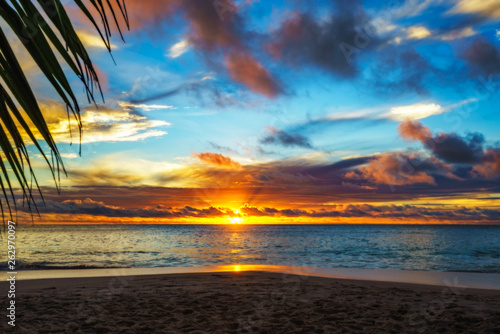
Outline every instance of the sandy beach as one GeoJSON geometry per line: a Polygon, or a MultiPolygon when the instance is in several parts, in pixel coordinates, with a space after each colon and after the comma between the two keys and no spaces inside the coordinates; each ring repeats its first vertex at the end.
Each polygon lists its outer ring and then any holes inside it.
{"type": "MultiPolygon", "coordinates": [[[[16,329],[8,325],[4,314],[0,329],[2,333],[235,333],[500,333],[500,290],[468,289],[450,286],[437,286],[327,278],[264,272],[219,272],[137,276],[24,280],[16,282],[16,329]]],[[[7,282],[0,282],[0,288],[7,292],[7,282]]]]}

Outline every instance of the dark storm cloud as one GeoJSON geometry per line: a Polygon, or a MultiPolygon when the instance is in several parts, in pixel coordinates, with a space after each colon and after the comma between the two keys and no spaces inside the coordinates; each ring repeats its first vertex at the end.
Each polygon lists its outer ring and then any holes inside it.
{"type": "Polygon", "coordinates": [[[273,98],[282,93],[280,85],[270,72],[253,56],[245,44],[249,33],[244,29],[245,19],[237,13],[237,8],[232,1],[227,1],[228,6],[222,8],[211,1],[184,0],[177,3],[182,8],[191,24],[189,40],[194,47],[203,52],[209,52],[222,51],[226,70],[228,74],[233,80],[245,86],[250,90],[256,93],[261,94],[269,98],[273,98]]]}
{"type": "Polygon", "coordinates": [[[442,133],[432,137],[424,142],[424,145],[431,151],[433,155],[442,160],[451,163],[468,163],[470,164],[480,162],[482,159],[484,154],[483,149],[484,137],[478,133],[471,133],[464,137],[459,136],[453,133],[449,134],[442,133]]]}
{"type": "Polygon", "coordinates": [[[471,164],[480,162],[483,158],[484,152],[483,150],[484,138],[480,133],[471,133],[463,137],[453,133],[441,133],[433,136],[428,127],[422,125],[419,121],[413,120],[408,120],[403,122],[398,126],[398,130],[402,138],[409,140],[418,140],[436,157],[448,163],[467,163],[471,164]]]}
{"type": "Polygon", "coordinates": [[[368,116],[363,116],[343,117],[339,118],[329,117],[325,117],[310,119],[304,122],[291,127],[287,130],[291,132],[310,133],[315,133],[318,131],[323,131],[332,127],[338,126],[346,124],[356,124],[356,127],[358,130],[365,127],[373,126],[378,124],[390,122],[391,120],[387,118],[375,118],[374,116],[366,115],[368,116]]]}
{"type": "Polygon", "coordinates": [[[375,157],[369,156],[367,157],[362,157],[346,159],[336,162],[332,164],[324,165],[313,166],[306,169],[306,172],[312,175],[322,176],[326,174],[336,173],[341,171],[362,165],[366,164],[375,157]]]}
{"type": "Polygon", "coordinates": [[[173,89],[163,92],[158,93],[147,97],[143,97],[135,99],[134,98],[129,100],[128,102],[132,104],[142,104],[150,102],[168,97],[174,96],[180,93],[189,87],[192,84],[185,84],[173,89]]]}
{"type": "Polygon", "coordinates": [[[472,172],[474,176],[475,175],[489,179],[493,180],[500,178],[500,148],[490,148],[486,150],[482,160],[479,164],[475,165],[472,172]]]}
{"type": "Polygon", "coordinates": [[[273,34],[272,41],[268,46],[269,52],[278,59],[283,59],[292,66],[301,67],[305,64],[310,64],[342,77],[355,77],[358,73],[356,54],[375,48],[383,42],[381,38],[374,36],[369,36],[364,32],[369,25],[370,19],[366,13],[360,1],[337,0],[334,7],[326,20],[320,20],[308,13],[296,13],[282,24],[280,28],[273,34]]]}
{"type": "Polygon", "coordinates": [[[435,67],[410,45],[396,45],[392,42],[395,37],[394,32],[383,32],[378,25],[386,22],[371,18],[366,12],[360,1],[336,0],[326,17],[316,17],[306,11],[293,13],[271,36],[272,40],[267,46],[267,50],[278,60],[284,60],[287,65],[299,69],[310,66],[325,70],[335,76],[348,79],[362,78],[358,85],[359,89],[385,94],[404,93],[416,93],[422,95],[429,93],[428,86],[431,76],[440,78],[447,74],[435,67]],[[371,62],[367,71],[360,72],[359,61],[362,58],[371,62]]]}
{"type": "MultiPolygon", "coordinates": [[[[132,15],[132,19],[142,24],[150,31],[157,31],[159,26],[168,19],[172,19],[174,15],[179,15],[187,20],[189,24],[186,37],[192,47],[203,54],[210,65],[215,65],[216,68],[225,68],[228,75],[232,80],[246,87],[255,93],[263,95],[271,99],[282,93],[282,89],[276,78],[255,58],[247,44],[252,34],[245,28],[246,18],[238,12],[238,8],[232,0],[222,2],[191,0],[184,0],[146,1],[132,0],[129,6],[136,9],[132,15]]],[[[156,95],[153,99],[171,96],[171,92],[156,95]]]]}
{"type": "Polygon", "coordinates": [[[164,91],[158,91],[150,92],[148,89],[140,88],[132,92],[130,98],[126,100],[130,105],[128,106],[130,110],[136,112],[141,106],[143,104],[175,96],[183,93],[198,100],[201,106],[213,106],[222,107],[235,106],[243,102],[236,100],[230,96],[228,92],[221,88],[221,85],[216,81],[208,77],[203,79],[190,81],[180,85],[175,88],[164,91]]]}
{"type": "Polygon", "coordinates": [[[481,133],[470,133],[463,137],[453,133],[441,133],[434,136],[428,127],[424,126],[418,121],[412,121],[408,120],[401,123],[398,128],[401,137],[407,140],[413,140],[420,141],[429,151],[434,157],[446,162],[454,164],[463,164],[462,167],[456,167],[455,175],[462,180],[465,180],[471,176],[488,180],[495,180],[500,178],[500,148],[496,147],[484,148],[485,139],[481,133]],[[464,165],[469,167],[463,167],[464,165]]]}
{"type": "Polygon", "coordinates": [[[199,209],[188,206],[176,209],[159,205],[151,208],[142,208],[138,209],[134,208],[126,208],[115,206],[105,204],[105,203],[86,198],[85,200],[68,200],[61,202],[52,201],[52,200],[45,201],[45,205],[39,208],[40,213],[73,214],[82,214],[95,216],[114,217],[136,217],[147,218],[151,217],[166,218],[197,217],[201,218],[223,216],[226,212],[214,207],[199,209]]]}
{"type": "Polygon", "coordinates": [[[454,208],[447,210],[435,210],[424,207],[409,205],[382,205],[378,206],[366,204],[350,204],[346,205],[336,205],[329,209],[312,210],[290,209],[278,209],[266,207],[260,208],[247,205],[241,208],[240,211],[248,215],[254,216],[295,217],[328,218],[357,218],[361,217],[372,218],[421,219],[426,220],[433,219],[463,221],[481,221],[496,222],[500,221],[500,210],[496,210],[472,208],[454,208]]]}
{"type": "Polygon", "coordinates": [[[286,147],[294,147],[313,148],[308,138],[300,134],[296,133],[288,133],[282,130],[278,130],[273,128],[269,128],[271,133],[260,140],[261,144],[267,144],[280,145],[286,147]]]}
{"type": "Polygon", "coordinates": [[[459,57],[466,61],[471,68],[472,74],[496,74],[500,73],[500,51],[498,47],[489,42],[488,38],[481,36],[477,36],[466,46],[466,48],[459,53],[459,57]]]}

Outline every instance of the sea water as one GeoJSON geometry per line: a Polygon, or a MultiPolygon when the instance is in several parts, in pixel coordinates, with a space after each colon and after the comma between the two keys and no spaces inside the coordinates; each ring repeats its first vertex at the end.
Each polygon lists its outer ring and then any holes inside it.
{"type": "MultiPolygon", "coordinates": [[[[16,269],[100,268],[115,267],[171,267],[182,266],[252,264],[307,266],[334,268],[355,268],[500,273],[500,226],[454,225],[255,225],[234,224],[230,225],[20,225],[16,231],[16,269]]],[[[4,251],[2,269],[6,266],[8,256],[4,251]]],[[[0,237],[6,245],[6,233],[2,233],[0,237]]]]}

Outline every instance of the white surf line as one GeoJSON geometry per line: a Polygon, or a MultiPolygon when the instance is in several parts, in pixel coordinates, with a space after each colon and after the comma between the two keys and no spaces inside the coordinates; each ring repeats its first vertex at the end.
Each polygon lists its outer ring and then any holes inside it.
{"type": "MultiPolygon", "coordinates": [[[[450,272],[379,269],[335,268],[266,265],[225,265],[222,266],[163,267],[159,268],[121,268],[99,269],[73,269],[51,270],[31,270],[23,271],[19,270],[16,279],[21,280],[72,278],[127,276],[158,275],[192,273],[223,272],[234,272],[257,271],[309,276],[346,279],[417,284],[466,288],[489,289],[500,290],[500,274],[490,273],[450,272]]],[[[0,272],[0,280],[5,281],[8,277],[6,272],[0,272]]]]}

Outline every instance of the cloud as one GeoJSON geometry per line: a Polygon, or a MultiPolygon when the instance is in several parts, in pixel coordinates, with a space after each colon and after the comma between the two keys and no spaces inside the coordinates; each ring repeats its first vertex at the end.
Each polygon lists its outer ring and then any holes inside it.
{"type": "Polygon", "coordinates": [[[439,105],[434,103],[427,104],[421,103],[411,105],[401,106],[391,108],[390,113],[391,118],[396,120],[415,119],[420,119],[428,117],[433,115],[437,115],[445,112],[446,110],[439,105]]]}
{"type": "Polygon", "coordinates": [[[137,109],[141,109],[144,111],[162,110],[171,109],[178,109],[174,107],[167,105],[160,105],[140,104],[135,104],[130,102],[124,101],[118,101],[118,105],[124,110],[131,111],[137,109]]]}
{"type": "Polygon", "coordinates": [[[232,0],[224,1],[223,14],[219,5],[213,1],[183,0],[149,1],[131,0],[126,3],[132,26],[140,26],[153,35],[158,34],[158,30],[162,27],[167,20],[175,15],[179,15],[188,21],[189,25],[185,37],[169,49],[168,56],[172,58],[179,57],[191,47],[203,53],[211,65],[219,66],[221,53],[229,75],[235,81],[245,86],[252,91],[270,98],[276,97],[281,91],[278,87],[277,81],[251,53],[248,43],[250,33],[245,29],[244,17],[238,14],[238,8],[232,0]],[[248,71],[240,66],[250,66],[248,71]],[[258,71],[253,74],[249,71],[258,71]]]}
{"type": "Polygon", "coordinates": [[[401,137],[406,140],[417,140],[423,142],[427,141],[432,137],[432,133],[428,127],[424,126],[419,122],[415,120],[404,120],[398,127],[398,131],[401,137]]]}
{"type": "Polygon", "coordinates": [[[316,133],[327,128],[348,123],[357,123],[358,128],[362,126],[367,126],[396,121],[423,119],[424,118],[452,111],[459,107],[478,100],[475,98],[471,98],[456,102],[456,103],[443,106],[435,103],[417,103],[412,105],[398,106],[379,106],[371,108],[356,110],[337,111],[323,116],[311,118],[303,122],[294,125],[285,130],[288,132],[301,133],[316,133]]]}
{"type": "Polygon", "coordinates": [[[374,89],[381,92],[388,91],[392,94],[406,92],[416,93],[420,95],[426,95],[428,92],[427,86],[429,75],[436,73],[438,71],[432,65],[413,48],[403,49],[394,45],[387,45],[379,55],[378,63],[371,68],[370,77],[370,82],[374,87],[374,89]]]}
{"type": "Polygon", "coordinates": [[[445,41],[458,39],[475,35],[479,32],[475,31],[472,27],[463,27],[465,28],[461,28],[449,31],[440,35],[440,39],[445,41]]]}
{"type": "Polygon", "coordinates": [[[247,53],[239,52],[232,52],[227,54],[225,63],[228,73],[233,80],[242,84],[249,88],[253,92],[267,96],[269,98],[275,98],[280,92],[277,82],[273,79],[268,71],[257,61],[253,57],[247,53]]]}
{"type": "MultiPolygon", "coordinates": [[[[198,48],[212,51],[219,47],[225,48],[228,47],[240,46],[239,31],[243,23],[242,18],[237,15],[237,8],[235,5],[233,10],[227,12],[222,20],[218,13],[217,8],[213,2],[207,1],[200,2],[196,0],[185,0],[179,1],[179,5],[182,9],[190,22],[190,27],[189,40],[194,46],[198,48]]],[[[233,2],[228,0],[228,4],[233,2]]]]}
{"type": "Polygon", "coordinates": [[[75,159],[79,157],[78,154],[74,153],[61,153],[61,157],[67,159],[75,159]]]}
{"type": "MultiPolygon", "coordinates": [[[[87,109],[82,112],[81,116],[81,120],[83,128],[82,143],[108,142],[129,141],[137,141],[149,138],[162,136],[167,134],[167,132],[159,129],[171,125],[168,122],[159,120],[150,120],[146,117],[129,111],[112,109],[101,106],[99,109],[87,109]]],[[[54,102],[50,102],[41,104],[41,109],[46,117],[49,129],[56,142],[70,143],[79,141],[78,133],[77,121],[72,118],[68,120],[66,109],[61,105],[54,102]]]]}
{"type": "MultiPolygon", "coordinates": [[[[175,11],[179,0],[154,1],[132,0],[127,0],[126,3],[127,14],[129,18],[131,27],[151,28],[155,26],[156,30],[165,17],[172,15],[175,11]]],[[[71,16],[70,17],[86,23],[88,19],[81,11],[77,10],[76,5],[65,5],[69,10],[71,16]]],[[[115,1],[110,2],[114,9],[115,13],[119,13],[120,9],[115,1]]],[[[91,12],[93,17],[99,17],[98,14],[92,6],[88,6],[91,12]]],[[[110,23],[110,27],[114,29],[114,25],[110,23]]],[[[126,25],[122,24],[122,28],[126,25]]]]}
{"type": "Polygon", "coordinates": [[[461,137],[453,133],[449,134],[442,133],[435,135],[431,140],[426,141],[425,146],[437,157],[444,161],[451,163],[475,163],[481,160],[483,155],[483,149],[484,137],[478,133],[471,133],[464,137],[461,137]]]}
{"type": "Polygon", "coordinates": [[[405,34],[405,36],[400,35],[395,37],[393,41],[397,44],[401,44],[405,40],[411,40],[428,39],[448,41],[453,40],[459,39],[472,36],[478,33],[474,28],[470,26],[455,28],[455,29],[447,27],[448,28],[442,29],[430,30],[423,26],[413,26],[406,29],[401,29],[405,34]]]}
{"type": "Polygon", "coordinates": [[[471,69],[472,74],[485,74],[487,75],[500,73],[500,50],[494,45],[489,42],[488,39],[482,36],[475,37],[461,52],[460,51],[458,56],[467,62],[471,69]]]}
{"type": "Polygon", "coordinates": [[[178,58],[189,50],[191,46],[189,40],[185,39],[183,39],[169,48],[168,57],[173,58],[178,58]]]}
{"type": "Polygon", "coordinates": [[[360,35],[359,31],[370,23],[370,19],[359,1],[350,1],[338,0],[334,2],[336,8],[329,13],[326,19],[320,20],[307,13],[295,13],[282,24],[272,35],[272,40],[267,47],[268,51],[276,58],[284,61],[297,68],[301,68],[305,65],[311,65],[342,77],[355,77],[358,73],[358,67],[355,59],[361,45],[363,45],[363,51],[375,48],[383,42],[379,37],[375,36],[360,35]]]}
{"type": "Polygon", "coordinates": [[[431,33],[426,27],[422,26],[413,26],[406,29],[407,36],[405,37],[408,39],[423,39],[428,37],[431,36],[431,33]]]}
{"type": "MultiPolygon", "coordinates": [[[[90,162],[89,166],[80,169],[83,175],[94,174],[86,186],[72,184],[60,196],[53,187],[43,187],[45,200],[59,203],[64,200],[80,201],[92,194],[91,200],[112,208],[106,216],[120,215],[131,219],[109,221],[133,222],[136,216],[173,218],[172,222],[180,222],[184,211],[189,215],[196,210],[205,210],[212,206],[221,212],[225,211],[224,206],[229,205],[232,209],[245,203],[261,211],[265,210],[266,216],[278,218],[299,217],[356,217],[357,212],[369,218],[369,211],[362,203],[413,203],[417,206],[405,211],[401,206],[393,211],[393,219],[411,218],[411,211],[418,209],[423,219],[427,212],[439,222],[454,216],[469,222],[494,217],[494,210],[486,210],[497,207],[495,194],[499,187],[498,178],[485,180],[483,176],[471,174],[471,169],[455,169],[454,174],[467,178],[460,182],[437,163],[429,158],[416,156],[407,163],[401,158],[402,170],[404,184],[390,187],[364,179],[357,169],[360,165],[367,164],[378,156],[344,160],[330,164],[313,160],[286,160],[242,166],[242,169],[216,168],[206,164],[180,165],[174,170],[157,162],[132,160],[128,163],[125,155],[123,159],[114,158],[114,165],[110,167],[107,173],[96,173],[100,163],[90,162]],[[412,167],[416,174],[421,171],[433,178],[435,183],[411,183],[412,167]],[[119,166],[129,163],[130,177],[115,183],[117,178],[125,176],[119,166]],[[145,178],[156,179],[158,186],[145,186],[145,178]],[[346,171],[353,168],[357,175],[353,178],[345,178],[346,171]],[[140,175],[133,169],[133,165],[141,167],[140,175]],[[417,160],[427,162],[428,166],[416,164],[417,160]],[[463,205],[470,208],[464,210],[463,205]],[[131,210],[126,212],[118,210],[131,210]]],[[[377,211],[390,211],[382,205],[373,205],[374,222],[380,223],[377,211]]],[[[65,215],[50,215],[47,219],[67,221],[71,213],[65,215]]],[[[82,221],[83,216],[73,215],[74,222],[82,221]]],[[[367,220],[349,221],[367,223],[367,220]]],[[[73,181],[74,175],[70,173],[70,180],[73,181]]]]}
{"type": "MultiPolygon", "coordinates": [[[[102,39],[99,35],[91,33],[85,30],[79,29],[77,29],[76,32],[80,40],[84,45],[87,48],[93,48],[106,50],[106,46],[102,39]]],[[[114,49],[118,48],[116,45],[111,43],[110,45],[112,49],[114,49]]]]}
{"type": "MultiPolygon", "coordinates": [[[[253,217],[298,218],[369,218],[380,219],[384,218],[399,219],[414,219],[424,221],[432,220],[447,221],[479,222],[483,221],[494,222],[500,221],[500,210],[472,207],[457,206],[435,209],[431,207],[412,205],[387,205],[357,204],[338,204],[316,209],[289,208],[259,207],[246,203],[240,206],[238,216],[253,217]]],[[[102,201],[98,201],[88,198],[82,200],[77,199],[61,201],[46,200],[44,205],[40,205],[40,214],[56,214],[60,220],[62,215],[76,216],[81,219],[78,215],[89,215],[96,217],[122,218],[119,222],[128,221],[123,219],[152,218],[169,219],[195,219],[232,217],[236,215],[232,208],[210,206],[201,208],[187,205],[179,207],[173,207],[161,205],[152,205],[142,208],[138,208],[131,206],[126,207],[107,204],[102,201]]],[[[29,212],[26,206],[20,206],[21,211],[29,212]]]]}
{"type": "Polygon", "coordinates": [[[217,217],[225,216],[229,212],[223,211],[219,208],[211,207],[199,209],[188,206],[175,209],[158,205],[154,207],[146,208],[125,208],[111,205],[107,205],[103,202],[93,200],[89,198],[82,200],[68,200],[61,202],[50,201],[45,201],[45,206],[40,206],[40,213],[70,214],[80,214],[96,216],[113,217],[124,217],[133,218],[137,217],[146,218],[173,218],[194,217],[198,218],[217,217]]]}
{"type": "Polygon", "coordinates": [[[433,5],[439,4],[443,0],[423,0],[419,1],[413,0],[408,0],[406,1],[401,1],[402,3],[401,7],[394,8],[393,12],[396,18],[407,18],[414,17],[421,14],[423,12],[433,5]]]}
{"type": "MultiPolygon", "coordinates": [[[[269,98],[274,98],[281,92],[276,81],[260,62],[258,62],[245,45],[245,39],[243,25],[243,19],[239,16],[235,10],[227,11],[222,20],[214,3],[210,1],[201,1],[189,0],[179,2],[179,4],[186,14],[186,16],[190,22],[190,30],[188,38],[190,44],[197,49],[210,53],[219,50],[224,53],[226,69],[230,77],[235,81],[242,84],[255,93],[261,94],[269,98]]],[[[233,4],[230,0],[228,4],[233,4]]],[[[236,9],[236,5],[231,8],[236,9]]]]}
{"type": "Polygon", "coordinates": [[[240,169],[241,168],[241,164],[233,160],[229,157],[218,153],[202,152],[204,153],[194,153],[193,155],[202,161],[207,163],[213,165],[221,167],[236,169],[240,169]]]}
{"type": "MultiPolygon", "coordinates": [[[[151,92],[147,89],[149,85],[140,80],[136,81],[131,91],[126,95],[131,98],[127,101],[119,101],[118,103],[127,108],[132,110],[137,107],[148,109],[176,109],[172,106],[147,105],[146,103],[174,96],[183,92],[190,93],[196,93],[202,89],[206,90],[208,88],[213,88],[213,86],[209,86],[209,82],[214,80],[212,73],[208,73],[199,79],[195,80],[191,80],[176,87],[161,91],[151,92]]],[[[165,80],[163,78],[164,73],[158,70],[155,74],[158,85],[165,80]]],[[[212,97],[216,100],[220,98],[219,94],[214,93],[212,97]]]]}
{"type": "Polygon", "coordinates": [[[223,146],[218,144],[214,142],[208,142],[208,145],[212,148],[216,150],[225,152],[231,154],[237,154],[237,151],[227,146],[223,146]]]}
{"type": "Polygon", "coordinates": [[[490,18],[500,18],[500,2],[493,0],[459,0],[455,5],[448,13],[461,14],[474,14],[485,17],[490,18]]]}
{"type": "MultiPolygon", "coordinates": [[[[334,203],[410,201],[427,197],[460,199],[471,205],[470,199],[478,196],[487,197],[489,193],[494,193],[499,186],[498,182],[480,168],[474,173],[472,165],[449,165],[432,156],[413,152],[392,152],[331,162],[325,157],[312,156],[299,159],[287,159],[269,162],[255,161],[236,167],[231,157],[206,151],[204,163],[186,157],[176,164],[165,161],[149,161],[132,157],[128,154],[106,156],[94,161],[82,161],[75,165],[68,162],[68,179],[63,181],[63,186],[74,189],[69,193],[65,191],[64,196],[76,200],[87,197],[90,192],[93,199],[117,206],[134,207],[145,207],[152,204],[166,203],[170,206],[200,206],[199,200],[206,206],[237,201],[252,203],[276,203],[281,206],[291,203],[301,203],[308,208],[334,203]],[[380,186],[386,184],[394,185],[394,187],[380,186]]],[[[55,194],[45,198],[59,201],[60,197],[55,194]]],[[[481,164],[485,159],[476,164],[481,164]]]]}
{"type": "Polygon", "coordinates": [[[487,149],[484,154],[482,161],[478,164],[473,167],[472,173],[478,176],[481,176],[487,179],[496,179],[500,178],[500,148],[493,148],[491,149],[487,149]]]}
{"type": "MultiPolygon", "coordinates": [[[[71,187],[75,186],[92,185],[100,186],[104,185],[129,186],[166,184],[158,181],[158,176],[165,174],[175,174],[187,167],[180,163],[174,163],[166,161],[155,161],[138,158],[137,156],[125,152],[101,155],[94,160],[85,159],[76,165],[71,165],[67,168],[68,178],[62,180],[63,184],[71,187]]],[[[186,180],[177,180],[169,182],[169,186],[175,187],[180,186],[189,186],[189,181],[186,177],[186,180]]]]}
{"type": "Polygon", "coordinates": [[[424,126],[419,122],[415,120],[403,121],[398,127],[398,131],[403,139],[420,141],[436,157],[448,163],[476,163],[482,160],[483,154],[483,149],[484,137],[478,133],[471,133],[464,137],[459,136],[453,133],[448,134],[444,133],[433,135],[428,127],[424,126]]]}
{"type": "Polygon", "coordinates": [[[367,166],[362,166],[356,171],[351,171],[345,174],[346,178],[362,180],[377,184],[397,185],[399,186],[423,183],[425,184],[436,185],[435,180],[431,173],[443,174],[449,177],[454,177],[451,173],[452,168],[434,158],[424,158],[415,153],[409,153],[396,152],[392,153],[384,153],[377,156],[370,160],[367,166]]]}
{"type": "Polygon", "coordinates": [[[458,207],[450,208],[446,210],[438,210],[422,206],[408,205],[381,205],[359,204],[350,204],[334,205],[333,207],[316,210],[288,209],[278,209],[270,207],[257,207],[246,204],[240,208],[241,212],[249,216],[290,217],[333,218],[331,217],[346,218],[362,217],[369,218],[393,218],[406,219],[411,218],[424,220],[435,219],[453,221],[498,221],[500,218],[500,210],[494,210],[474,208],[458,207]]]}
{"type": "Polygon", "coordinates": [[[270,134],[261,139],[260,143],[269,145],[271,144],[276,145],[280,145],[286,147],[292,147],[313,148],[308,138],[300,134],[296,133],[288,133],[282,130],[275,129],[274,127],[268,127],[270,134]]]}

